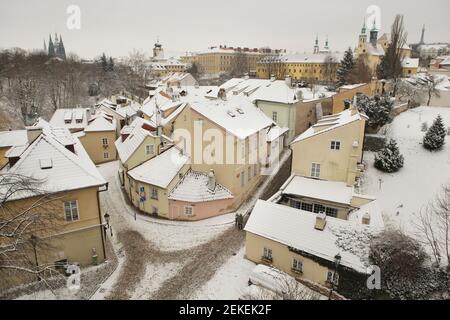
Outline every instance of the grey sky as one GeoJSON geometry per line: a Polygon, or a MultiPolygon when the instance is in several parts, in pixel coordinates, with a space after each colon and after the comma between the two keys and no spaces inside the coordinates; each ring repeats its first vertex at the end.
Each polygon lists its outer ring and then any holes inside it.
{"type": "Polygon", "coordinates": [[[0,48],[19,47],[28,49],[42,48],[44,36],[47,40],[49,32],[62,34],[67,51],[76,53],[81,56],[90,58],[105,52],[109,55],[118,56],[127,55],[134,47],[149,53],[158,35],[166,51],[174,53],[204,49],[212,45],[224,44],[236,46],[284,48],[290,51],[311,51],[316,33],[320,36],[321,46],[328,33],[332,50],[343,50],[350,46],[355,47],[367,6],[373,4],[380,6],[382,11],[382,31],[388,31],[396,13],[404,14],[410,42],[419,41],[421,26],[426,23],[426,41],[449,41],[450,21],[448,14],[450,10],[450,0],[409,1],[403,0],[269,0],[229,0],[225,1],[209,0],[173,0],[169,1],[119,0],[43,0],[39,1],[21,0],[0,0],[0,48]],[[81,30],[68,30],[66,26],[67,15],[66,10],[69,4],[79,5],[81,9],[81,30]]]}

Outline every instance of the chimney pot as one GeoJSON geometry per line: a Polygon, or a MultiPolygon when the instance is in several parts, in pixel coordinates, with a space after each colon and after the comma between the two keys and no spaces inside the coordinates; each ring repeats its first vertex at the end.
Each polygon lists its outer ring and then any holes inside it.
{"type": "Polygon", "coordinates": [[[326,223],[326,219],[327,217],[325,213],[323,212],[321,212],[317,214],[316,218],[315,229],[318,230],[323,231],[325,229],[326,223]]]}

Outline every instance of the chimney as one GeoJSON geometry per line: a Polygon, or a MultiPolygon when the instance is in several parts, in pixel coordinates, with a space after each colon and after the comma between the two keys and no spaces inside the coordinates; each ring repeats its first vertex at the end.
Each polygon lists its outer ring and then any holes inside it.
{"type": "Polygon", "coordinates": [[[209,174],[208,175],[208,187],[209,191],[214,192],[216,187],[216,181],[215,177],[214,170],[211,169],[209,174]]]}
{"type": "Polygon", "coordinates": [[[315,229],[318,230],[323,231],[325,229],[326,223],[326,214],[323,212],[321,212],[317,214],[316,218],[315,229]]]}
{"type": "Polygon", "coordinates": [[[34,142],[42,133],[43,131],[42,127],[30,126],[28,127],[26,127],[27,133],[27,137],[29,145],[30,144],[34,142]]]}
{"type": "Polygon", "coordinates": [[[286,85],[290,88],[292,87],[292,80],[290,76],[291,75],[287,75],[285,78],[286,85]]]}
{"type": "Polygon", "coordinates": [[[270,78],[270,81],[273,82],[277,79],[276,78],[274,74],[272,74],[270,78]]]}
{"type": "Polygon", "coordinates": [[[365,212],[362,218],[362,224],[366,225],[370,225],[370,215],[367,211],[366,214],[365,212]]]}
{"type": "Polygon", "coordinates": [[[245,73],[244,75],[244,79],[247,80],[250,78],[248,73],[245,73]]]}

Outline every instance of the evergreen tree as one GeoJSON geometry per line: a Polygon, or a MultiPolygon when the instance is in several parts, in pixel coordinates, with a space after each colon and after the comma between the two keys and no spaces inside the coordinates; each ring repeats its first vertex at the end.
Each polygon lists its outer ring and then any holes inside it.
{"type": "Polygon", "coordinates": [[[393,106],[393,102],[390,97],[385,95],[379,96],[369,97],[364,94],[358,95],[357,103],[358,109],[366,114],[370,118],[367,122],[367,126],[373,129],[376,129],[383,126],[388,123],[391,119],[390,114],[393,106]]]}
{"type": "Polygon", "coordinates": [[[353,56],[353,52],[351,48],[349,48],[345,53],[338,70],[337,73],[338,82],[338,86],[342,86],[346,84],[348,84],[349,76],[350,73],[353,69],[355,65],[354,57],[353,56]]]}
{"type": "Polygon", "coordinates": [[[114,62],[112,57],[110,57],[108,67],[108,71],[113,72],[114,70],[114,62]]]}
{"type": "Polygon", "coordinates": [[[427,149],[431,151],[441,149],[445,142],[446,131],[443,122],[442,118],[439,114],[435,120],[434,119],[433,125],[429,128],[424,137],[423,142],[423,146],[427,149]]]}
{"type": "Polygon", "coordinates": [[[391,173],[396,172],[403,167],[404,163],[404,157],[401,155],[395,140],[391,139],[388,144],[375,155],[375,159],[374,166],[378,169],[385,172],[391,173]]]}
{"type": "Polygon", "coordinates": [[[106,72],[108,71],[108,63],[105,53],[103,53],[103,55],[101,57],[101,63],[103,71],[106,72]]]}

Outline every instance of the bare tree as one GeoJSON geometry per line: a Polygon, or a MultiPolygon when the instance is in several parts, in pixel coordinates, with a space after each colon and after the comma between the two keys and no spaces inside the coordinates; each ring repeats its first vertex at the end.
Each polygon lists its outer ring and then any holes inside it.
{"type": "Polygon", "coordinates": [[[42,187],[43,181],[22,175],[10,173],[1,173],[0,178],[0,278],[5,280],[0,286],[3,289],[17,284],[35,279],[47,283],[47,279],[56,274],[55,265],[39,261],[38,251],[45,252],[54,249],[54,245],[47,239],[61,227],[63,218],[60,212],[60,199],[57,195],[46,192],[42,187]],[[16,200],[23,197],[27,199],[16,200]]]}
{"type": "Polygon", "coordinates": [[[245,73],[249,73],[250,69],[249,62],[247,54],[246,54],[242,52],[239,52],[232,58],[231,63],[231,76],[236,77],[242,77],[245,73]]]}
{"type": "Polygon", "coordinates": [[[430,76],[427,76],[425,80],[426,80],[423,86],[426,92],[428,97],[427,102],[427,106],[430,106],[431,100],[433,96],[440,98],[440,89],[439,91],[438,86],[443,80],[443,78],[437,78],[437,77],[433,75],[428,75],[430,76]]]}
{"type": "Polygon", "coordinates": [[[336,61],[334,57],[330,54],[325,57],[323,68],[323,73],[324,71],[326,81],[331,84],[332,83],[336,81],[338,66],[339,66],[338,61],[336,61]]]}
{"type": "Polygon", "coordinates": [[[367,54],[363,54],[358,57],[358,58],[352,70],[350,71],[349,76],[349,83],[352,84],[364,83],[368,83],[372,80],[371,72],[370,68],[367,62],[368,60],[367,54]]]}
{"type": "Polygon", "coordinates": [[[434,200],[418,213],[414,222],[417,232],[418,239],[422,239],[422,243],[430,248],[437,266],[441,265],[443,257],[446,261],[447,265],[450,265],[450,185],[442,187],[442,192],[436,196],[434,200]]]}
{"type": "Polygon", "coordinates": [[[387,49],[385,54],[382,59],[380,64],[377,69],[378,77],[381,79],[393,79],[394,83],[394,88],[393,93],[394,97],[396,93],[397,81],[402,75],[402,67],[401,62],[404,57],[404,48],[406,44],[407,38],[407,32],[405,31],[404,20],[403,15],[397,15],[391,28],[391,41],[387,49]]]}

